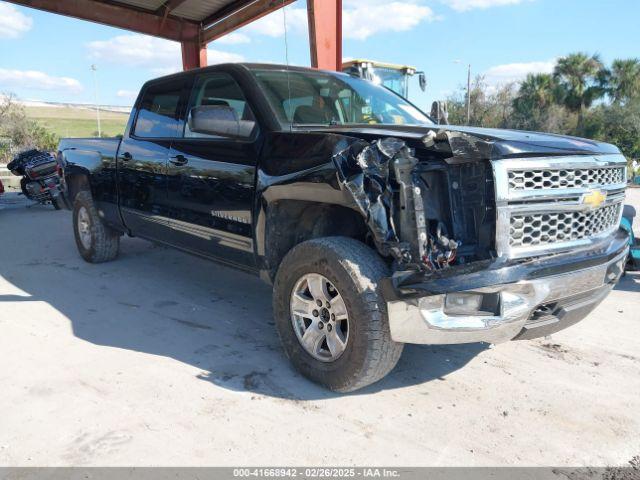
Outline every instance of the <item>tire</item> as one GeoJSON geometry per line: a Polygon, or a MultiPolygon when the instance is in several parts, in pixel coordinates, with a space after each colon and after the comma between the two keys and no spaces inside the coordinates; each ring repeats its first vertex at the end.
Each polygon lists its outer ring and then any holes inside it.
{"type": "MultiPolygon", "coordinates": [[[[338,392],[351,392],[376,382],[388,374],[396,365],[401,355],[404,345],[391,339],[385,300],[380,293],[379,280],[389,275],[389,269],[378,254],[360,242],[346,237],[327,237],[307,241],[296,246],[285,256],[276,275],[273,298],[275,322],[285,353],[297,370],[312,381],[338,392]],[[303,291],[306,279],[313,279],[318,276],[325,279],[329,292],[333,292],[345,302],[348,325],[345,346],[341,354],[335,359],[319,359],[324,347],[310,354],[309,346],[303,346],[300,317],[292,313],[292,293],[303,291]]],[[[325,340],[319,340],[319,344],[327,346],[325,355],[332,353],[327,342],[330,330],[325,326],[325,340]]],[[[315,298],[308,287],[305,294],[309,298],[315,298]]],[[[321,320],[303,318],[304,323],[321,320]]],[[[338,332],[334,326],[334,335],[338,332]]],[[[304,330],[312,328],[312,324],[304,330]]]]}
{"type": "Polygon", "coordinates": [[[118,256],[120,236],[118,232],[110,228],[103,223],[98,214],[89,191],[80,191],[76,196],[74,201],[73,218],[74,234],[78,250],[83,259],[90,263],[100,263],[109,261],[114,259],[118,256]],[[83,243],[83,235],[80,230],[81,225],[87,234],[83,243]]]}

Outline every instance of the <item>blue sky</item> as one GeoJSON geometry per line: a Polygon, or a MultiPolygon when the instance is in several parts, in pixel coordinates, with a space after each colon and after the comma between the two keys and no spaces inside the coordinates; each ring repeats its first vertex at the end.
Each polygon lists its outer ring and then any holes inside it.
{"type": "MultiPolygon", "coordinates": [[[[414,65],[427,72],[428,86],[426,93],[420,92],[415,81],[412,86],[411,101],[428,110],[431,100],[444,98],[466,81],[466,64],[471,62],[473,74],[484,74],[488,83],[497,84],[520,79],[528,72],[549,71],[558,57],[575,51],[598,52],[606,63],[616,58],[640,57],[640,30],[637,25],[640,14],[640,0],[344,0],[344,56],[372,58],[377,60],[414,65]]],[[[98,66],[99,101],[103,104],[130,105],[141,84],[147,80],[180,68],[180,53],[178,44],[100,25],[16,6],[0,0],[0,92],[13,92],[22,99],[68,102],[93,102],[94,90],[90,65],[94,63],[98,66]]],[[[285,62],[283,15],[281,10],[208,46],[210,63],[225,61],[285,62]]],[[[290,63],[309,66],[309,58],[306,19],[306,0],[297,0],[286,11],[290,63]]]]}

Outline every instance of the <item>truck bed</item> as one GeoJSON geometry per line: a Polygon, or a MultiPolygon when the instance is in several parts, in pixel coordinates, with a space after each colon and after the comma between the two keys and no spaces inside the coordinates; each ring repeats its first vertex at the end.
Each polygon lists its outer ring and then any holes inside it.
{"type": "Polygon", "coordinates": [[[96,138],[65,138],[61,139],[58,149],[62,151],[69,149],[93,151],[98,152],[104,157],[115,157],[120,143],[120,138],[96,138]]]}

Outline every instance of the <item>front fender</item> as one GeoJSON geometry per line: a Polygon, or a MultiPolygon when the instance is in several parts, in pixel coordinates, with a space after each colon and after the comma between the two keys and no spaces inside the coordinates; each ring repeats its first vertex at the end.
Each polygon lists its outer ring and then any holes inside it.
{"type": "MultiPolygon", "coordinates": [[[[346,136],[332,134],[305,132],[273,133],[267,137],[256,174],[256,190],[254,210],[255,254],[262,269],[270,269],[264,259],[268,256],[269,230],[282,229],[282,225],[272,226],[274,212],[285,203],[289,204],[291,214],[302,214],[304,209],[314,206],[318,208],[325,206],[343,207],[354,212],[359,212],[358,207],[351,194],[341,185],[337,168],[333,158],[339,145],[345,142],[346,136]],[[301,208],[297,210],[296,204],[301,208]]],[[[287,228],[296,228],[294,223],[287,228]]]]}

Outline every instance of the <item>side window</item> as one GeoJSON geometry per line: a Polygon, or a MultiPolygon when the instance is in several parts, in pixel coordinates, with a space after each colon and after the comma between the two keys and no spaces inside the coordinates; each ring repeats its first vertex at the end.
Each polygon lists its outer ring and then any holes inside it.
{"type": "Polygon", "coordinates": [[[196,80],[189,103],[187,121],[185,127],[184,136],[188,138],[231,138],[238,137],[247,138],[253,135],[256,128],[256,123],[254,115],[240,87],[232,77],[225,73],[212,73],[199,76],[196,80]]]}
{"type": "Polygon", "coordinates": [[[151,85],[145,89],[134,128],[134,135],[145,138],[174,138],[179,136],[179,122],[178,118],[179,114],[178,110],[184,81],[172,81],[151,85]]]}

